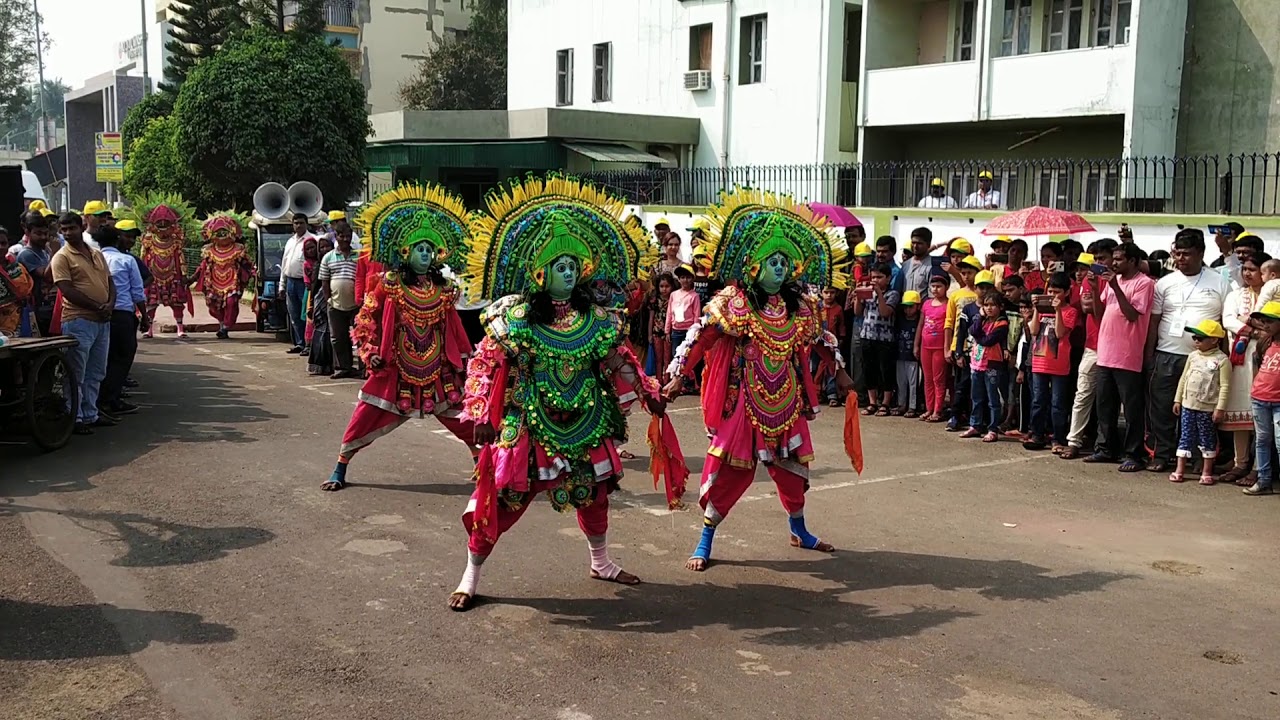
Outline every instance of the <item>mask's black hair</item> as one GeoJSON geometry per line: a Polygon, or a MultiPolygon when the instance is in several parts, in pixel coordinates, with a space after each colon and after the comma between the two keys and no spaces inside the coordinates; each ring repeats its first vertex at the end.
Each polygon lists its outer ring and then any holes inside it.
{"type": "MultiPolygon", "coordinates": [[[[529,319],[531,323],[544,325],[552,323],[555,319],[555,311],[551,295],[545,291],[537,291],[529,296],[529,319]]],[[[583,284],[578,284],[574,288],[569,299],[571,307],[580,313],[586,313],[591,309],[593,298],[589,288],[583,284]]]]}

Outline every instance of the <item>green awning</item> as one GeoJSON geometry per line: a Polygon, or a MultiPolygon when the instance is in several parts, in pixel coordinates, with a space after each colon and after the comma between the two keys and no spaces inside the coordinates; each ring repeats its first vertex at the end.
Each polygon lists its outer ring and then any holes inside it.
{"type": "Polygon", "coordinates": [[[599,162],[637,163],[648,164],[662,164],[666,161],[661,157],[620,144],[566,142],[563,147],[599,162]]]}

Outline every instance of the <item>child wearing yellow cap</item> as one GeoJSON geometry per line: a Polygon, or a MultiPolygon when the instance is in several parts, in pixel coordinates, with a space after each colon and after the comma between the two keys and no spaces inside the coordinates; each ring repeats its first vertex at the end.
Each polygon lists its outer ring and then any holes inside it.
{"type": "Polygon", "coordinates": [[[1219,347],[1226,333],[1221,324],[1210,318],[1184,328],[1191,336],[1196,351],[1189,354],[1175,396],[1173,412],[1181,418],[1181,430],[1178,448],[1176,468],[1169,478],[1171,482],[1183,482],[1186,462],[1195,447],[1199,449],[1204,459],[1200,480],[1201,485],[1215,485],[1213,471],[1214,459],[1218,454],[1218,441],[1217,424],[1222,421],[1228,400],[1232,367],[1228,357],[1219,347]]]}
{"type": "Polygon", "coordinates": [[[914,290],[908,290],[902,294],[900,305],[901,310],[895,324],[895,334],[897,342],[897,408],[895,413],[911,419],[917,418],[921,415],[920,400],[921,365],[915,349],[920,316],[922,299],[920,293],[914,290]]]}
{"type": "Polygon", "coordinates": [[[1275,432],[1276,423],[1280,422],[1280,344],[1274,340],[1280,332],[1280,302],[1270,302],[1251,314],[1250,322],[1256,329],[1257,346],[1253,357],[1246,359],[1257,369],[1250,391],[1256,439],[1255,466],[1257,477],[1252,486],[1242,489],[1246,495],[1273,495],[1275,468],[1271,459],[1273,447],[1280,448],[1280,435],[1275,432]]]}

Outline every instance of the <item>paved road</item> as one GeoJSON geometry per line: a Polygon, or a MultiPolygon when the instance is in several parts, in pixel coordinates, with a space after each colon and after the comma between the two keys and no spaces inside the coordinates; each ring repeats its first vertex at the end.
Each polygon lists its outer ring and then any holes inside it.
{"type": "MultiPolygon", "coordinates": [[[[668,513],[637,460],[612,515],[613,555],[647,583],[632,589],[588,580],[586,546],[573,520],[540,503],[501,544],[485,570],[486,603],[463,615],[444,609],[466,558],[459,517],[469,491],[466,449],[428,424],[403,428],[356,459],[349,491],[321,493],[357,385],[306,379],[301,361],[251,337],[223,343],[201,338],[145,344],[135,374],[144,384],[143,413],[51,456],[0,445],[0,714],[6,718],[326,719],[489,717],[537,720],[788,718],[926,719],[1273,718],[1280,716],[1276,540],[1280,498],[1247,499],[1228,487],[1174,486],[1152,475],[1131,477],[1024,452],[1015,445],[982,446],[903,419],[874,419],[865,426],[868,467],[859,479],[840,458],[838,416],[820,416],[809,526],[843,550],[824,557],[787,547],[786,520],[767,482],[759,482],[720,531],[717,564],[703,575],[681,569],[699,533],[696,513],[668,513]]],[[[673,416],[694,469],[700,468],[697,411],[684,399],[673,416]]]]}

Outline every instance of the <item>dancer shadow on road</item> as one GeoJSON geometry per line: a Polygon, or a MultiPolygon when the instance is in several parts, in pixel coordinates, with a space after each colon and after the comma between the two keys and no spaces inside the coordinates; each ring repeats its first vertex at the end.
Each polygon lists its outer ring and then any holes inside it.
{"type": "MultiPolygon", "coordinates": [[[[125,545],[125,553],[111,561],[111,565],[123,567],[165,567],[213,561],[226,556],[232,551],[246,549],[272,541],[276,534],[264,529],[242,526],[220,527],[204,527],[160,520],[133,513],[88,512],[65,510],[58,513],[85,529],[125,545]]],[[[11,513],[48,512],[40,508],[0,503],[0,515],[11,513]]]]}
{"type": "Polygon", "coordinates": [[[541,598],[488,600],[530,607],[554,616],[552,623],[608,631],[664,634],[686,632],[717,625],[751,633],[756,642],[778,646],[821,647],[917,635],[927,629],[980,614],[951,606],[946,598],[938,598],[943,607],[917,606],[905,612],[883,613],[879,608],[847,599],[849,593],[895,587],[932,586],[941,591],[974,590],[987,599],[1049,601],[1083,593],[1100,591],[1109,584],[1132,576],[1092,571],[1054,577],[1049,569],[1014,560],[996,561],[882,551],[848,552],[814,561],[718,561],[714,567],[738,565],[790,573],[804,573],[837,586],[818,590],[789,587],[784,584],[687,585],[644,584],[613,600],[593,598],[541,598]]]}
{"type": "Polygon", "coordinates": [[[0,661],[47,661],[83,658],[124,656],[141,651],[153,642],[172,644],[204,644],[230,642],[236,638],[236,632],[226,625],[204,622],[201,616],[191,613],[172,611],[148,611],[120,608],[107,604],[55,605],[0,598],[0,627],[6,628],[0,635],[0,661]]]}

